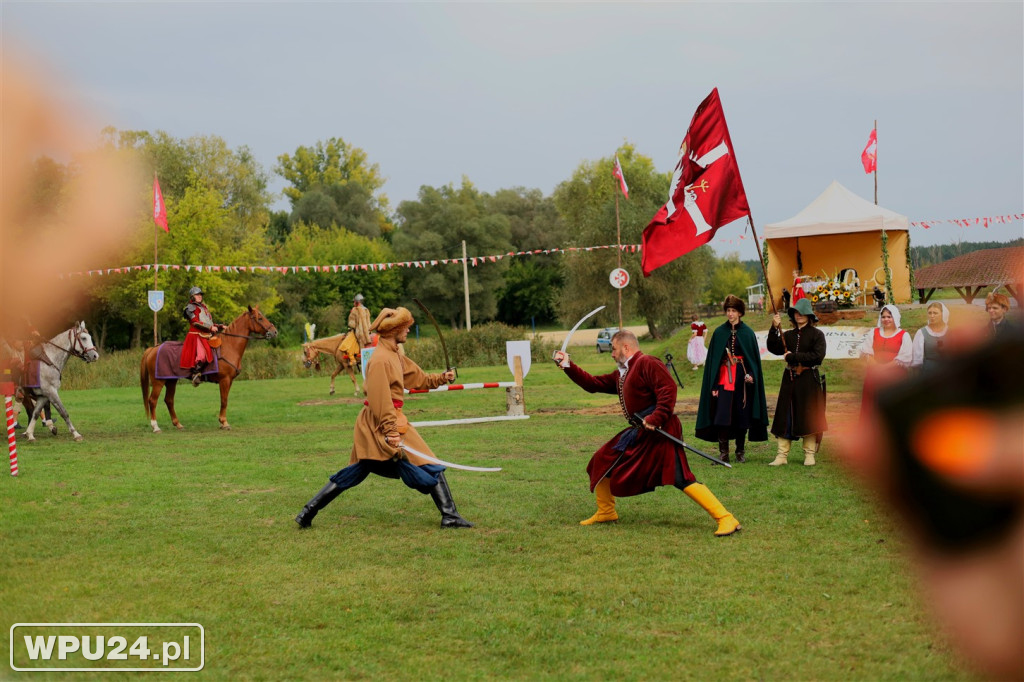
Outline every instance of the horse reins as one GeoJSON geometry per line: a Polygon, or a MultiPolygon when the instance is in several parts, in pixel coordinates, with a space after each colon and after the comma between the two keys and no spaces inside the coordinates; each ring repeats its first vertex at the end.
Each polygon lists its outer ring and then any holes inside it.
{"type": "MultiPolygon", "coordinates": [[[[262,336],[243,334],[237,334],[224,331],[219,333],[220,335],[251,340],[268,340],[270,329],[263,324],[258,317],[256,317],[255,312],[249,312],[249,319],[259,325],[264,332],[262,336]]],[[[240,373],[240,368],[223,356],[219,354],[218,359],[224,362],[234,369],[237,377],[240,373]]]]}
{"type": "Polygon", "coordinates": [[[267,327],[251,312],[249,315],[250,320],[253,321],[263,329],[264,333],[262,336],[237,334],[224,331],[220,332],[220,335],[238,338],[243,338],[251,340],[268,340],[268,335],[271,330],[267,327]]]}
{"type": "MultiPolygon", "coordinates": [[[[54,343],[50,340],[46,340],[42,343],[50,345],[64,352],[88,362],[87,355],[88,351],[96,351],[95,346],[86,347],[79,337],[74,331],[75,328],[69,328],[67,332],[71,344],[69,348],[65,348],[54,343]],[[79,344],[82,348],[81,353],[75,349],[79,344]]],[[[55,369],[59,369],[56,366],[44,351],[38,359],[49,365],[55,369]]],[[[62,370],[58,370],[59,374],[62,375],[62,370]]]]}

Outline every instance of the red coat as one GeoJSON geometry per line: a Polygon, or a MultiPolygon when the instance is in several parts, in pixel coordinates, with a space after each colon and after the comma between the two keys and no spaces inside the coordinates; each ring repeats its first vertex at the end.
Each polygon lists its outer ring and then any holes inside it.
{"type": "Polygon", "coordinates": [[[202,334],[211,335],[213,323],[211,314],[204,303],[191,302],[185,309],[185,315],[191,325],[183,345],[179,366],[184,369],[191,369],[196,366],[197,361],[210,362],[213,358],[213,353],[208,341],[202,334]],[[198,357],[202,354],[203,358],[198,357]]]}
{"type": "MultiPolygon", "coordinates": [[[[622,497],[649,492],[662,485],[673,485],[675,481],[676,463],[680,464],[685,480],[692,483],[696,480],[690,469],[683,449],[655,432],[640,428],[635,442],[620,453],[613,448],[621,438],[634,429],[630,427],[621,431],[594,454],[587,467],[592,491],[606,474],[610,480],[611,494],[622,497]]],[[[666,367],[658,358],[638,352],[630,359],[628,370],[622,382],[618,371],[594,377],[571,362],[565,372],[576,384],[591,393],[601,392],[618,395],[624,418],[655,406],[654,411],[645,418],[648,423],[661,428],[671,435],[681,438],[682,430],[681,423],[674,413],[677,391],[676,386],[666,367]]]]}

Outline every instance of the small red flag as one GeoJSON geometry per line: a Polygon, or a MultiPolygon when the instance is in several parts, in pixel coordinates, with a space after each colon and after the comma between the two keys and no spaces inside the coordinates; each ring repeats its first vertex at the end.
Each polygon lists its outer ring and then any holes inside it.
{"type": "Polygon", "coordinates": [[[622,169],[616,153],[615,157],[613,171],[613,176],[619,180],[621,190],[626,199],[628,199],[628,189],[622,170],[622,169]]]}
{"type": "Polygon", "coordinates": [[[876,171],[877,167],[876,161],[877,149],[877,129],[872,129],[866,146],[862,152],[861,159],[866,175],[876,171]]]}
{"type": "Polygon", "coordinates": [[[161,190],[156,175],[154,175],[153,194],[153,218],[156,225],[162,227],[165,232],[169,233],[167,218],[166,206],[163,199],[161,190]]]}
{"type": "Polygon", "coordinates": [[[642,269],[645,276],[662,266],[710,241],[719,227],[751,214],[718,93],[716,87],[696,110],[679,151],[679,160],[673,175],[667,203],[659,209],[643,233],[642,269]]]}

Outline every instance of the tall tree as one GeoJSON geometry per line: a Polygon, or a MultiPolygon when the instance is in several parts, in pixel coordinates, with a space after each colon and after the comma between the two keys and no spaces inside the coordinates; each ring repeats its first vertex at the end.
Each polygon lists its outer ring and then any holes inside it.
{"type": "MultiPolygon", "coordinates": [[[[105,144],[139,160],[139,228],[135,238],[124,246],[123,262],[97,265],[103,267],[152,262],[154,228],[151,211],[152,172],[157,171],[168,210],[170,234],[160,236],[160,262],[182,265],[248,265],[263,262],[268,250],[265,232],[270,204],[266,174],[245,147],[233,151],[218,137],[194,137],[179,141],[163,132],[121,131],[110,128],[104,130],[105,144]]],[[[219,320],[231,319],[247,305],[258,303],[269,316],[279,300],[265,276],[241,273],[172,269],[159,272],[159,287],[165,291],[165,308],[158,317],[162,338],[180,337],[186,326],[179,313],[186,302],[188,287],[198,285],[208,290],[208,299],[219,320]]],[[[139,344],[153,320],[146,303],[146,291],[153,286],[153,271],[130,272],[92,279],[94,298],[109,325],[131,324],[133,345],[139,344]]]]}
{"type": "MultiPolygon", "coordinates": [[[[328,273],[299,271],[281,277],[277,289],[282,298],[282,317],[287,328],[282,333],[291,332],[299,338],[304,321],[317,323],[319,336],[344,332],[347,327],[347,317],[355,295],[360,292],[366,299],[365,303],[374,315],[383,307],[394,307],[401,296],[402,278],[398,270],[341,270],[328,273]]],[[[315,226],[298,223],[276,251],[275,261],[284,265],[357,265],[395,262],[390,245],[381,240],[371,240],[341,228],[322,229],[315,226]]]]}
{"type": "MultiPolygon", "coordinates": [[[[398,208],[399,224],[392,239],[396,255],[401,260],[454,259],[462,257],[462,241],[466,240],[468,257],[503,254],[511,250],[509,219],[505,216],[487,211],[487,195],[481,193],[464,177],[458,190],[450,184],[439,188],[424,186],[420,188],[417,201],[403,201],[398,208]]],[[[438,318],[449,320],[453,328],[464,325],[463,269],[460,263],[453,262],[426,268],[406,270],[406,295],[422,299],[438,318]]],[[[509,261],[483,262],[469,268],[470,320],[480,322],[493,319],[497,313],[497,302],[509,261]]]]}
{"type": "MultiPolygon", "coordinates": [[[[642,317],[646,322],[653,337],[659,338],[679,322],[684,309],[690,308],[699,300],[713,256],[707,247],[703,247],[656,271],[647,279],[641,275],[639,250],[626,249],[622,254],[622,266],[631,274],[631,281],[623,291],[623,318],[642,317]]],[[[582,162],[570,178],[555,189],[554,201],[571,234],[567,244],[577,246],[616,244],[615,196],[620,192],[618,182],[612,175],[614,155],[605,158],[582,162]]],[[[617,323],[617,293],[609,281],[609,273],[618,265],[615,249],[568,253],[565,257],[566,282],[557,305],[562,322],[570,324],[598,305],[604,304],[608,307],[598,315],[595,324],[608,325],[617,323]]],[[[639,245],[643,230],[667,196],[671,174],[657,172],[650,158],[636,153],[633,145],[625,144],[616,151],[631,193],[629,199],[618,198],[622,244],[639,245]]]]}
{"type": "Polygon", "coordinates": [[[745,264],[740,261],[738,253],[730,253],[714,262],[711,272],[709,286],[703,298],[705,303],[716,305],[721,304],[728,295],[734,295],[746,300],[746,288],[757,281],[756,277],[745,264]]]}
{"type": "Polygon", "coordinates": [[[372,238],[390,232],[393,228],[388,218],[389,209],[387,196],[381,192],[385,180],[381,174],[378,164],[371,164],[365,151],[347,143],[342,138],[334,137],[309,147],[300,145],[294,155],[284,154],[279,156],[275,171],[291,184],[282,191],[291,201],[294,215],[292,222],[314,222],[322,227],[340,226],[372,238]],[[316,215],[308,214],[312,207],[303,205],[303,199],[310,194],[325,195],[314,200],[316,215]],[[367,213],[376,223],[376,235],[366,224],[367,213]]]}
{"type": "MultiPolygon", "coordinates": [[[[553,321],[556,315],[555,304],[564,282],[561,255],[536,254],[517,258],[510,265],[498,303],[497,319],[510,325],[525,325],[535,321],[544,323],[553,321]]],[[[565,222],[561,218],[552,198],[543,196],[540,189],[517,188],[502,189],[486,197],[487,211],[505,216],[509,221],[510,238],[515,252],[557,248],[564,244],[567,234],[565,222]]]]}

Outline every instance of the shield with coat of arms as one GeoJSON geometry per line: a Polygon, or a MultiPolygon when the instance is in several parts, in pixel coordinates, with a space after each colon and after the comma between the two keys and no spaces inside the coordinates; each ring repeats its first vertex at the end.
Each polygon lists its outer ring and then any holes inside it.
{"type": "Polygon", "coordinates": [[[148,304],[151,310],[158,312],[164,307],[164,291],[150,290],[148,293],[148,304]]]}

